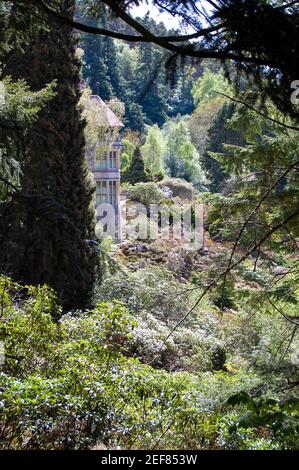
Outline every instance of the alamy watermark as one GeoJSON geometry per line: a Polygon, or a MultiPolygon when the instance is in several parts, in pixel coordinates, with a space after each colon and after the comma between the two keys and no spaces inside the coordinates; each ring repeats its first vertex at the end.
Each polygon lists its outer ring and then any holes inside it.
{"type": "Polygon", "coordinates": [[[148,241],[161,239],[176,240],[180,240],[184,249],[197,250],[203,247],[204,240],[203,217],[203,204],[193,203],[175,206],[164,204],[151,204],[146,207],[140,203],[128,204],[128,200],[123,200],[118,208],[110,204],[101,204],[96,207],[97,219],[97,234],[98,238],[107,237],[120,240],[139,240],[148,241]]]}
{"type": "Polygon", "coordinates": [[[299,80],[294,80],[291,84],[291,89],[294,90],[291,95],[290,99],[292,104],[295,105],[299,105],[299,80]]]}

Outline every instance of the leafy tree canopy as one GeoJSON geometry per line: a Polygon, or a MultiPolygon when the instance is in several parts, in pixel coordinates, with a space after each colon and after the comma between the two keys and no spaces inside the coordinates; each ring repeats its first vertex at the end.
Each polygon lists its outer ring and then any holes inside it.
{"type": "MultiPolygon", "coordinates": [[[[166,11],[182,19],[194,29],[194,33],[186,35],[181,34],[160,36],[131,16],[129,7],[141,4],[143,0],[99,0],[95,1],[87,0],[80,2],[90,14],[99,15],[106,8],[133,29],[132,35],[103,28],[91,27],[63,16],[56,7],[58,1],[36,0],[12,0],[12,4],[16,7],[25,20],[29,18],[38,11],[45,15],[45,19],[54,18],[59,23],[66,23],[82,31],[127,40],[133,42],[144,42],[155,43],[169,52],[172,55],[167,64],[173,64],[181,57],[193,57],[201,60],[206,58],[217,59],[226,63],[228,75],[238,88],[240,76],[246,76],[250,85],[272,99],[277,107],[289,115],[298,118],[298,111],[290,99],[292,82],[297,79],[298,64],[299,34],[297,26],[299,7],[298,2],[285,3],[278,0],[229,0],[225,2],[221,0],[208,1],[210,8],[208,13],[201,0],[180,1],[152,0],[162,11],[166,11]],[[237,74],[227,66],[232,63],[236,65],[237,74]]],[[[254,101],[260,100],[260,94],[255,94],[254,101]]]]}
{"type": "Polygon", "coordinates": [[[216,74],[212,73],[210,70],[206,70],[202,77],[199,78],[194,84],[192,88],[192,94],[195,104],[197,105],[205,103],[217,98],[217,92],[229,95],[233,93],[232,88],[224,77],[223,73],[219,72],[216,74]]]}

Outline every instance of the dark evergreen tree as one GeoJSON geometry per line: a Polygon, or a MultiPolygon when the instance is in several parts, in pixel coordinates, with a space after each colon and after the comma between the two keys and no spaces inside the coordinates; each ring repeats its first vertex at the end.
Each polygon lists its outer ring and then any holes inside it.
{"type": "MultiPolygon", "coordinates": [[[[56,290],[60,301],[65,308],[83,308],[88,304],[92,292],[95,275],[95,258],[90,240],[94,238],[94,227],[93,190],[88,178],[88,170],[85,158],[84,124],[78,106],[80,95],[80,64],[75,54],[76,42],[70,28],[51,25],[48,32],[40,34],[26,49],[23,55],[13,55],[6,68],[6,73],[10,73],[14,79],[22,78],[26,79],[32,90],[38,90],[54,80],[57,82],[56,95],[41,112],[38,120],[32,127],[23,144],[26,151],[26,161],[22,182],[22,191],[16,194],[11,203],[7,213],[6,223],[9,229],[6,239],[6,245],[1,253],[1,260],[7,271],[17,279],[32,284],[48,284],[56,290]]],[[[75,0],[61,0],[61,12],[70,16],[74,14],[75,0]]]]}
{"type": "MultiPolygon", "coordinates": [[[[171,75],[171,80],[168,80],[168,72],[165,63],[169,54],[157,46],[150,43],[144,43],[129,45],[119,51],[116,41],[111,38],[83,34],[81,40],[81,46],[84,50],[84,77],[88,82],[93,92],[100,95],[104,100],[108,100],[113,96],[118,97],[125,105],[125,113],[124,122],[126,127],[136,131],[143,131],[145,125],[157,124],[162,127],[168,116],[174,116],[178,114],[187,114],[193,112],[193,102],[191,94],[192,81],[184,77],[188,67],[175,70],[171,75]],[[121,65],[123,56],[127,51],[128,46],[131,50],[138,51],[138,64],[136,68],[125,60],[125,66],[121,65]]],[[[109,19],[107,13],[103,10],[100,20],[92,20],[88,18],[81,18],[84,23],[95,25],[108,29],[120,31],[132,34],[132,30],[118,19],[109,19]]],[[[147,15],[143,18],[138,18],[138,21],[158,35],[176,34],[174,30],[169,32],[163,23],[158,23],[147,15]]]]}
{"type": "Polygon", "coordinates": [[[127,127],[135,131],[141,131],[144,129],[145,117],[141,105],[132,101],[132,98],[130,98],[131,94],[126,94],[124,97],[123,101],[125,105],[125,110],[126,110],[124,122],[126,126],[127,127]]]}
{"type": "MultiPolygon", "coordinates": [[[[139,45],[140,55],[140,66],[138,72],[140,85],[138,93],[138,100],[142,107],[147,122],[145,123],[150,125],[154,124],[163,125],[169,109],[168,100],[169,102],[169,86],[166,85],[165,74],[165,68],[164,64],[166,59],[164,51],[150,43],[145,43],[139,45]]],[[[167,30],[162,22],[159,26],[147,14],[141,22],[146,27],[160,35],[166,34],[167,30]]]]}
{"type": "Polygon", "coordinates": [[[141,72],[141,78],[140,82],[143,83],[143,88],[140,92],[139,97],[139,101],[142,107],[142,110],[146,118],[146,124],[150,125],[155,124],[162,126],[165,122],[166,117],[169,110],[168,101],[169,97],[165,98],[165,86],[158,83],[159,79],[159,65],[156,64],[156,69],[153,69],[149,75],[149,72],[146,57],[143,56],[143,64],[141,72]]]}
{"type": "Polygon", "coordinates": [[[221,153],[225,154],[226,152],[222,144],[244,145],[245,141],[239,133],[228,127],[228,121],[233,115],[235,108],[234,104],[228,103],[223,106],[209,132],[208,141],[203,157],[202,164],[211,182],[210,185],[210,190],[213,192],[220,192],[229,175],[224,170],[220,163],[209,155],[209,152],[221,153]]]}
{"type": "Polygon", "coordinates": [[[122,181],[127,182],[133,184],[140,182],[147,182],[150,180],[149,179],[145,172],[144,162],[139,147],[137,147],[134,152],[131,164],[127,171],[122,175],[122,181]]]}
{"type": "MultiPolygon", "coordinates": [[[[84,50],[84,60],[83,77],[90,87],[93,93],[100,96],[103,100],[107,100],[111,99],[114,93],[113,86],[110,79],[111,74],[109,68],[109,62],[107,63],[106,45],[108,40],[112,41],[111,39],[93,35],[82,35],[81,42],[81,46],[84,50]]],[[[92,26],[97,26],[97,20],[87,18],[85,21],[92,26]]]]}
{"type": "MultiPolygon", "coordinates": [[[[177,82],[171,94],[167,89],[170,110],[169,115],[170,117],[174,117],[178,115],[184,116],[187,115],[191,115],[194,110],[194,101],[191,92],[194,82],[195,76],[195,71],[191,71],[187,66],[177,70],[176,74],[177,76],[177,82]]],[[[200,65],[196,68],[200,69],[200,65]]],[[[198,73],[197,69],[196,73],[198,73]]]]}
{"type": "Polygon", "coordinates": [[[117,50],[115,42],[112,38],[108,37],[104,37],[104,59],[107,72],[107,77],[109,77],[109,81],[111,85],[113,95],[121,98],[120,78],[120,74],[119,67],[117,50]]]}

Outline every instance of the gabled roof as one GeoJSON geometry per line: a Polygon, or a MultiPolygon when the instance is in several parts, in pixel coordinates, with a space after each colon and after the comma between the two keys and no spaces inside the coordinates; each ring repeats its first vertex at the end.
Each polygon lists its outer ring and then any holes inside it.
{"type": "Polygon", "coordinates": [[[96,102],[100,105],[102,110],[104,110],[106,117],[108,123],[110,127],[115,128],[119,128],[124,127],[124,125],[121,121],[115,114],[107,105],[98,95],[91,95],[91,99],[96,102]]]}

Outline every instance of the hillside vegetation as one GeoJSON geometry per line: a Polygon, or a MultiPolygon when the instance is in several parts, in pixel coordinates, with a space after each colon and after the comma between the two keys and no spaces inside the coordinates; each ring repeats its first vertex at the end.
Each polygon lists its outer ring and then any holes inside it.
{"type": "Polygon", "coordinates": [[[153,1],[183,19],[183,25],[197,29],[196,37],[175,38],[184,31],[170,30],[150,17],[126,20],[134,1],[56,0],[52,2],[0,1],[0,94],[0,155],[0,450],[134,449],[161,450],[299,450],[299,340],[298,289],[299,195],[298,191],[299,143],[297,105],[289,104],[290,78],[295,71],[298,6],[277,1],[217,1],[209,19],[212,29],[201,31],[205,23],[189,2],[153,1]],[[96,188],[86,160],[87,148],[101,157],[117,137],[122,143],[120,168],[122,205],[125,217],[121,241],[107,237],[95,214],[96,188]],[[93,99],[97,93],[124,123],[124,128],[111,130],[93,99]],[[190,215],[190,231],[182,231],[181,216],[190,215]],[[84,24],[79,35],[74,34],[73,19],[84,24]],[[168,211],[167,230],[163,230],[163,210],[168,211]],[[157,225],[151,218],[153,204],[157,210],[157,225]],[[197,207],[202,217],[198,227],[197,207]]]}

